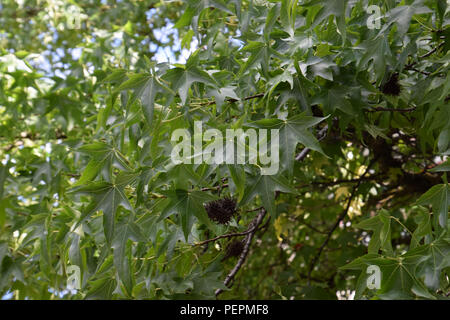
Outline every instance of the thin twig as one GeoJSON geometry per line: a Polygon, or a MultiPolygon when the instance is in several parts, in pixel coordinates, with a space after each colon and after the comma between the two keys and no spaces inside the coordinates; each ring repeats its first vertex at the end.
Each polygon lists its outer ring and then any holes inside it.
{"type": "MultiPolygon", "coordinates": [[[[258,98],[264,97],[265,93],[257,93],[259,94],[252,95],[241,99],[242,101],[246,101],[258,98]]],[[[216,103],[215,99],[214,101],[210,101],[201,103],[199,105],[203,106],[207,106],[216,104],[216,103]]],[[[227,101],[225,102],[232,103],[239,101],[239,99],[229,98],[225,100],[227,101]]]]}
{"type": "Polygon", "coordinates": [[[430,56],[440,49],[445,43],[446,42],[442,42],[436,47],[430,51],[423,55],[419,57],[419,60],[417,61],[412,62],[406,65],[405,68],[405,69],[409,69],[417,64],[419,61],[420,60],[422,60],[430,56]]]}
{"type": "Polygon", "coordinates": [[[310,285],[311,275],[314,268],[316,264],[319,260],[322,253],[324,249],[327,245],[333,233],[339,225],[342,220],[347,216],[348,211],[355,196],[357,190],[359,186],[363,180],[364,176],[368,173],[371,166],[375,161],[375,159],[373,159],[364,172],[357,183],[353,188],[350,196],[348,200],[345,208],[342,212],[338,217],[338,218],[332,227],[328,232],[327,236],[325,240],[320,247],[317,253],[314,257],[310,265],[308,273],[308,285],[310,285]]]}
{"type": "Polygon", "coordinates": [[[222,184],[224,185],[220,185],[216,187],[206,187],[201,189],[201,191],[218,191],[216,190],[220,191],[222,188],[226,188],[230,185],[226,184],[222,184]]]}
{"type": "Polygon", "coordinates": [[[226,238],[237,237],[247,235],[250,233],[254,232],[256,228],[254,227],[243,232],[237,233],[233,233],[221,235],[216,237],[199,242],[195,243],[194,246],[201,246],[211,242],[217,241],[217,240],[226,238]]]}
{"type": "Polygon", "coordinates": [[[308,223],[303,220],[302,222],[305,226],[318,233],[324,234],[328,234],[326,233],[328,232],[320,230],[308,223]]]}
{"type": "Polygon", "coordinates": [[[405,109],[388,108],[380,107],[374,107],[370,110],[367,110],[367,112],[375,112],[379,111],[390,112],[412,112],[416,110],[416,107],[413,107],[405,109]]]}
{"type": "Polygon", "coordinates": [[[373,180],[377,180],[377,178],[381,178],[384,177],[380,174],[376,174],[368,177],[353,179],[341,179],[334,181],[312,181],[306,184],[299,185],[298,188],[312,187],[310,185],[328,186],[326,187],[333,186],[340,184],[351,183],[356,183],[360,180],[369,181],[373,180]]]}
{"type": "Polygon", "coordinates": [[[430,76],[432,74],[429,72],[420,70],[412,66],[407,66],[406,65],[405,70],[409,70],[417,72],[422,74],[426,76],[430,76]]]}
{"type": "Polygon", "coordinates": [[[262,207],[257,207],[259,208],[252,209],[245,211],[248,213],[258,211],[264,208],[262,207]]]}
{"type": "MultiPolygon", "coordinates": [[[[310,149],[309,148],[305,148],[295,157],[296,161],[302,161],[307,155],[310,151],[310,149]]],[[[317,136],[319,141],[321,141],[326,135],[327,130],[328,132],[328,125],[325,126],[325,127],[320,130],[317,136]]]]}

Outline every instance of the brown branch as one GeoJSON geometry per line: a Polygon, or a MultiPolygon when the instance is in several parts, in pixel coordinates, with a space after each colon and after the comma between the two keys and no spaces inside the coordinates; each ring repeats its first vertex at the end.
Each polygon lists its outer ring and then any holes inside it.
{"type": "Polygon", "coordinates": [[[226,188],[230,185],[226,184],[222,184],[224,185],[220,185],[216,187],[206,187],[201,189],[201,191],[212,191],[221,190],[222,188],[226,188]]]}
{"type": "MultiPolygon", "coordinates": [[[[430,56],[439,50],[445,43],[446,42],[441,42],[438,46],[433,49],[425,54],[421,56],[419,56],[419,60],[422,60],[430,56]]],[[[405,69],[409,69],[417,64],[420,61],[415,61],[410,63],[406,65],[405,64],[405,69]]]]}
{"type": "MultiPolygon", "coordinates": [[[[239,257],[238,261],[234,267],[229,273],[226,277],[224,281],[224,285],[228,287],[230,283],[234,278],[243,265],[246,259],[249,252],[251,243],[259,225],[260,225],[264,217],[267,213],[265,209],[262,209],[255,219],[251,222],[251,232],[248,233],[245,239],[244,249],[239,257]]],[[[215,293],[216,297],[222,293],[224,289],[217,289],[215,293]]]]}
{"type": "Polygon", "coordinates": [[[432,55],[433,54],[443,46],[444,46],[445,42],[440,43],[439,45],[429,52],[419,57],[419,59],[424,59],[432,55]]]}
{"type": "Polygon", "coordinates": [[[404,70],[409,70],[417,72],[422,74],[426,76],[433,74],[430,72],[420,70],[415,67],[418,63],[419,61],[424,59],[430,56],[439,50],[444,44],[444,42],[441,42],[439,45],[430,51],[421,56],[419,56],[417,61],[410,62],[410,63],[405,65],[404,68],[404,70]]]}
{"type": "Polygon", "coordinates": [[[327,234],[327,232],[320,230],[308,223],[303,220],[302,222],[305,226],[318,233],[325,234],[327,234]]]}
{"type": "MultiPolygon", "coordinates": [[[[244,248],[236,264],[233,269],[229,272],[224,281],[224,285],[228,288],[230,283],[234,278],[237,273],[243,265],[246,259],[249,252],[251,243],[256,232],[259,226],[263,220],[267,212],[263,207],[259,213],[252,222],[250,227],[252,231],[246,235],[245,241],[244,248]]],[[[310,148],[305,148],[296,158],[297,161],[302,161],[307,155],[310,151],[310,148]]],[[[321,140],[325,137],[326,131],[329,129],[327,124],[323,129],[321,129],[318,135],[318,139],[321,140]]],[[[215,294],[217,298],[223,291],[223,289],[217,289],[215,294]]],[[[266,225],[262,226],[265,227],[266,225]]]]}
{"type": "Polygon", "coordinates": [[[62,174],[70,177],[77,178],[81,177],[81,174],[73,173],[66,172],[62,172],[62,174]]]}
{"type": "Polygon", "coordinates": [[[405,70],[409,70],[417,72],[422,74],[426,76],[428,76],[432,74],[429,72],[423,71],[416,68],[412,66],[405,66],[405,70]]]}
{"type": "MultiPolygon", "coordinates": [[[[264,97],[265,93],[257,93],[259,94],[252,95],[241,99],[242,101],[246,101],[258,98],[264,97]]],[[[202,103],[200,103],[200,105],[207,106],[213,105],[217,103],[216,102],[215,99],[214,101],[210,101],[202,103]]],[[[225,100],[228,103],[233,103],[239,101],[239,99],[229,98],[225,100]]]]}
{"type": "MultiPolygon", "coordinates": [[[[264,97],[265,93],[260,93],[250,96],[244,98],[243,100],[245,101],[257,98],[264,97]]],[[[235,102],[238,100],[234,99],[230,99],[227,101],[231,102],[235,102]]]]}
{"type": "Polygon", "coordinates": [[[259,208],[252,209],[245,211],[248,213],[258,211],[263,209],[263,207],[257,207],[259,208]]]}
{"type": "Polygon", "coordinates": [[[334,181],[312,181],[306,184],[303,184],[296,187],[298,188],[302,188],[309,187],[312,185],[327,186],[333,186],[341,184],[350,183],[356,183],[361,180],[368,181],[374,180],[377,181],[377,178],[383,178],[383,175],[379,174],[378,174],[367,177],[352,179],[341,179],[334,181]]]}
{"type": "Polygon", "coordinates": [[[363,180],[361,179],[368,173],[371,166],[375,162],[376,158],[371,161],[371,162],[368,166],[365,171],[361,176],[357,184],[353,188],[350,196],[348,200],[345,208],[342,212],[338,217],[338,218],[332,227],[328,232],[327,236],[325,240],[320,247],[317,253],[314,257],[310,265],[308,273],[308,285],[310,285],[311,275],[314,268],[316,264],[319,260],[322,253],[324,249],[327,245],[333,233],[339,225],[342,220],[347,216],[348,211],[355,196],[357,190],[359,186],[363,180]]]}
{"type": "Polygon", "coordinates": [[[388,108],[380,107],[375,107],[370,110],[367,110],[367,112],[375,112],[379,111],[392,112],[411,112],[416,110],[416,107],[413,107],[405,109],[388,108]]]}
{"type": "Polygon", "coordinates": [[[199,242],[195,243],[194,246],[199,246],[204,245],[208,243],[216,241],[220,239],[226,238],[237,237],[247,235],[255,231],[256,227],[253,227],[243,232],[237,233],[233,233],[221,235],[216,237],[199,242]]]}

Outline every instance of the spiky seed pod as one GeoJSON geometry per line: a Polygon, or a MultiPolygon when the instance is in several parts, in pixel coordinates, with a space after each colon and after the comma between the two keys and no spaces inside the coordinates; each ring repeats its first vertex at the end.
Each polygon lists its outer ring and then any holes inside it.
{"type": "Polygon", "coordinates": [[[226,210],[224,210],[221,204],[220,200],[216,200],[210,202],[205,205],[205,208],[209,218],[213,221],[214,221],[220,224],[227,224],[231,219],[232,215],[226,210]]]}
{"type": "Polygon", "coordinates": [[[205,209],[210,219],[220,224],[227,224],[235,213],[236,211],[236,201],[231,198],[227,197],[225,198],[212,201],[205,204],[205,209]]]}
{"type": "Polygon", "coordinates": [[[398,81],[399,77],[399,74],[397,73],[392,73],[388,81],[384,84],[382,88],[382,92],[387,95],[398,96],[399,96],[401,91],[401,87],[398,81]]]}
{"type": "Polygon", "coordinates": [[[243,242],[238,240],[234,240],[227,246],[225,255],[222,259],[222,261],[223,261],[231,257],[235,257],[239,256],[242,252],[244,248],[244,244],[243,242]]]}
{"type": "Polygon", "coordinates": [[[234,215],[236,211],[236,204],[237,206],[236,200],[229,197],[224,197],[226,198],[222,199],[221,204],[223,209],[228,212],[232,215],[234,215]]]}
{"type": "Polygon", "coordinates": [[[213,221],[218,221],[218,220],[222,221],[224,220],[221,215],[220,205],[217,200],[212,201],[208,202],[207,202],[204,206],[209,218],[213,221]]]}

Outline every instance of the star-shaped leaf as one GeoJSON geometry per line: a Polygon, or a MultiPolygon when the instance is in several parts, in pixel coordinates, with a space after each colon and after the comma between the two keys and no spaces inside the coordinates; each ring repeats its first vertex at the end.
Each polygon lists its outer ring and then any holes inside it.
{"type": "Polygon", "coordinates": [[[416,14],[420,14],[429,13],[433,11],[422,5],[424,1],[422,0],[417,0],[411,5],[398,6],[390,10],[387,14],[388,22],[379,33],[385,33],[387,28],[391,25],[395,23],[397,26],[397,34],[396,34],[399,38],[403,38],[409,28],[412,17],[416,14]]]}
{"type": "Polygon", "coordinates": [[[248,126],[269,129],[279,129],[279,138],[281,157],[281,161],[283,168],[287,168],[290,173],[293,173],[294,154],[296,149],[297,143],[301,143],[306,147],[319,152],[324,153],[317,139],[308,129],[318,124],[327,118],[306,116],[303,113],[292,117],[286,120],[276,119],[265,119],[247,124],[248,126]]]}
{"type": "Polygon", "coordinates": [[[115,91],[129,90],[133,90],[134,94],[131,103],[136,98],[140,99],[143,113],[145,118],[148,125],[151,126],[153,118],[155,97],[158,92],[171,92],[173,91],[161,83],[156,76],[149,74],[134,74],[132,75],[128,75],[129,79],[120,85],[115,91]]]}
{"type": "Polygon", "coordinates": [[[369,62],[373,60],[373,64],[372,68],[375,74],[377,79],[377,83],[380,83],[385,73],[386,69],[386,65],[392,57],[391,51],[387,37],[383,36],[378,36],[378,37],[364,41],[357,49],[363,50],[364,54],[359,62],[358,67],[361,70],[366,69],[369,62]]]}
{"type": "Polygon", "coordinates": [[[242,206],[252,200],[255,196],[259,196],[264,207],[269,214],[275,219],[276,218],[275,195],[275,191],[279,191],[289,193],[296,193],[296,190],[290,186],[288,181],[284,177],[280,176],[272,175],[260,175],[256,176],[249,177],[249,182],[243,197],[240,203],[242,206]]]}
{"type": "Polygon", "coordinates": [[[209,219],[203,205],[204,202],[215,199],[213,196],[201,191],[195,191],[189,192],[185,190],[178,189],[163,193],[168,197],[169,201],[167,205],[161,214],[159,221],[172,215],[178,213],[181,221],[181,225],[186,242],[196,218],[202,223],[206,224],[210,229],[214,230],[215,228],[209,219]]]}
{"type": "Polygon", "coordinates": [[[368,253],[377,253],[380,248],[386,252],[390,254],[393,252],[391,242],[391,219],[389,213],[383,210],[379,212],[379,214],[373,217],[363,221],[359,223],[353,227],[373,231],[369,244],[368,249],[368,253]]]}
{"type": "Polygon", "coordinates": [[[443,238],[442,238],[424,246],[423,246],[426,250],[426,252],[420,251],[423,256],[422,261],[418,266],[418,276],[423,279],[425,285],[431,289],[436,290],[440,287],[440,277],[441,273],[444,268],[450,267],[450,242],[443,238]]]}
{"type": "Polygon", "coordinates": [[[313,28],[319,25],[323,21],[329,17],[333,15],[336,19],[337,27],[343,39],[343,42],[345,42],[346,36],[345,11],[348,0],[336,0],[332,1],[320,0],[312,1],[306,5],[313,5],[320,4],[323,6],[322,8],[315,17],[313,23],[311,27],[313,28]]]}
{"type": "Polygon", "coordinates": [[[432,205],[432,209],[436,220],[435,220],[441,227],[445,229],[447,228],[448,214],[450,202],[450,187],[446,184],[438,184],[431,188],[417,200],[417,205],[432,205]]]}
{"type": "Polygon", "coordinates": [[[361,257],[342,267],[343,270],[350,269],[354,269],[362,271],[357,283],[357,297],[360,297],[362,293],[367,287],[366,285],[369,274],[366,273],[368,266],[374,265],[380,268],[381,284],[380,289],[376,291],[377,296],[383,299],[412,299],[414,295],[431,299],[435,299],[423,283],[416,277],[415,273],[418,263],[422,260],[422,255],[418,254],[418,250],[424,251],[424,248],[417,248],[401,256],[397,257],[386,257],[372,253],[361,257]]]}
{"type": "Polygon", "coordinates": [[[81,147],[77,150],[91,156],[92,159],[84,169],[82,175],[75,185],[82,185],[87,183],[93,180],[97,176],[99,172],[102,172],[104,177],[109,178],[111,166],[115,167],[121,170],[130,170],[127,159],[114,147],[103,142],[98,141],[81,147]]]}
{"type": "Polygon", "coordinates": [[[164,77],[165,80],[171,82],[173,90],[179,93],[182,103],[185,104],[188,96],[189,90],[194,82],[198,82],[212,87],[216,87],[217,85],[216,81],[206,72],[198,68],[198,51],[188,59],[185,67],[179,67],[168,70],[164,77]]]}
{"type": "Polygon", "coordinates": [[[128,246],[128,239],[136,242],[141,241],[145,241],[144,237],[138,225],[131,221],[126,221],[128,222],[123,222],[117,226],[112,244],[114,251],[114,264],[116,268],[119,278],[124,285],[129,295],[131,295],[131,291],[133,287],[133,276],[131,272],[130,265],[130,254],[128,246]]]}
{"type": "Polygon", "coordinates": [[[103,224],[105,236],[108,242],[111,243],[113,237],[116,212],[119,206],[131,211],[134,211],[123,191],[123,185],[118,185],[106,182],[95,182],[84,186],[74,188],[70,191],[73,192],[88,195],[93,197],[92,201],[82,214],[79,220],[78,224],[82,222],[87,217],[98,211],[103,211],[103,224]]]}

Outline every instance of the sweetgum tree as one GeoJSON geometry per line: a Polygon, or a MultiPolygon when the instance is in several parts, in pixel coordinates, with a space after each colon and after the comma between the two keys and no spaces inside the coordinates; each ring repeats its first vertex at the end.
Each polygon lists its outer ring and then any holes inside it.
{"type": "Polygon", "coordinates": [[[325,299],[353,296],[364,299],[445,299],[449,296],[450,246],[449,217],[450,192],[446,174],[449,169],[450,139],[449,6],[446,0],[281,0],[194,0],[190,1],[2,0],[0,9],[0,297],[19,299],[160,299],[164,298],[325,299]],[[202,121],[204,129],[280,129],[280,166],[276,175],[261,175],[258,166],[247,164],[173,164],[171,133],[180,127],[194,131],[194,121],[202,121]],[[381,287],[369,290],[367,267],[372,265],[380,268],[381,287]],[[80,289],[68,291],[68,279],[74,267],[79,270],[80,289]]]}

